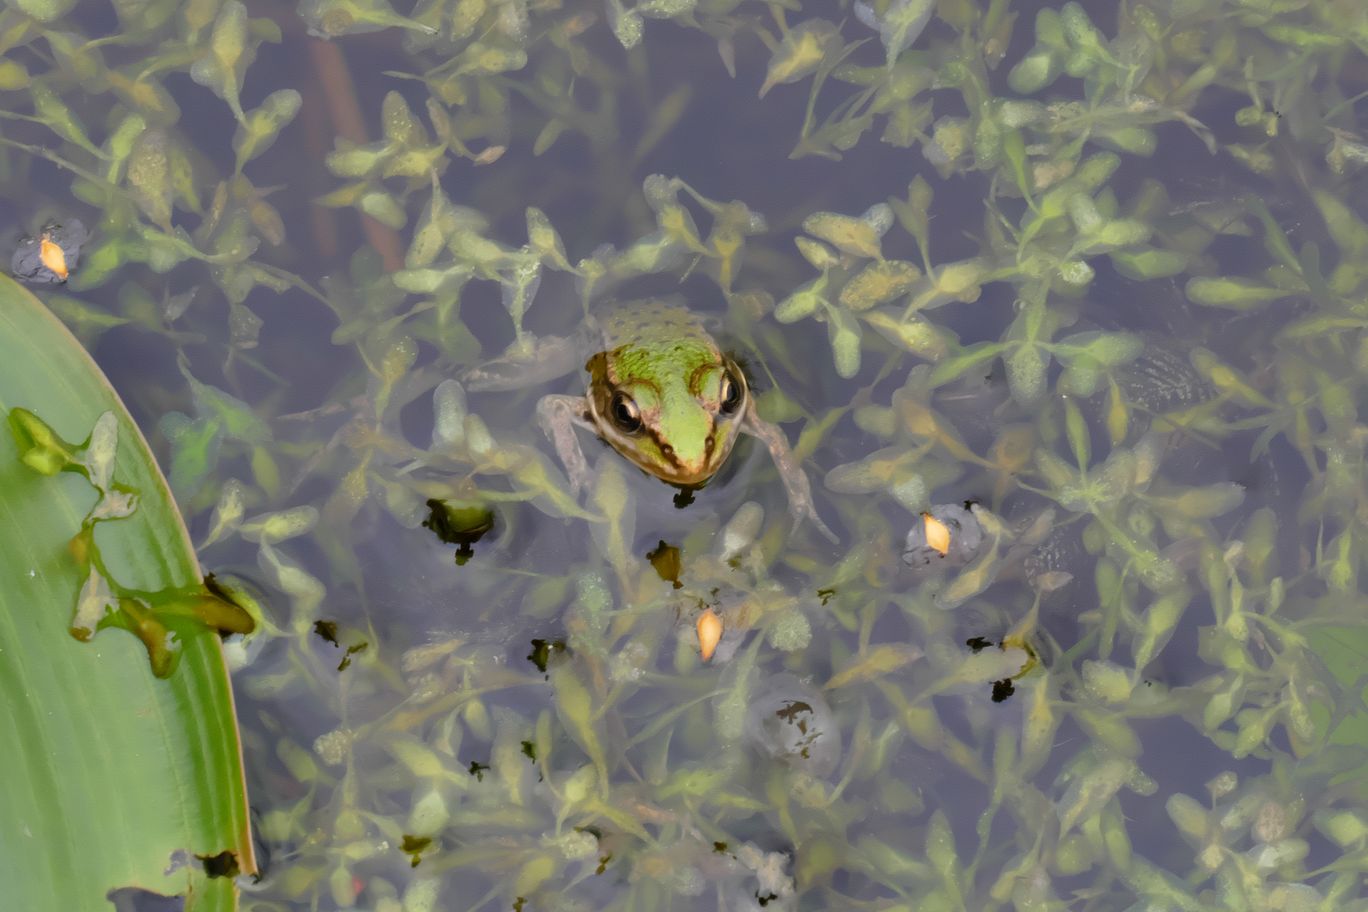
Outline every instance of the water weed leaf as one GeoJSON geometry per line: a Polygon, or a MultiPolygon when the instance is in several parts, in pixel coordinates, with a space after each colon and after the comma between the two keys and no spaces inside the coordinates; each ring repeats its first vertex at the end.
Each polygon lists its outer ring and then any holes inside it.
{"type": "Polygon", "coordinates": [[[871,4],[863,2],[855,3],[854,12],[861,23],[878,31],[886,53],[886,65],[891,71],[900,54],[914,43],[927,25],[935,8],[934,0],[892,0],[879,15],[871,4]]]}
{"type": "Polygon", "coordinates": [[[842,377],[848,379],[854,377],[859,371],[861,359],[861,349],[862,331],[858,322],[848,311],[842,308],[829,306],[825,308],[829,339],[837,372],[842,377]]]}
{"type": "MultiPolygon", "coordinates": [[[[253,19],[241,1],[119,2],[106,23],[19,0],[0,22],[0,181],[30,239],[8,262],[109,360],[165,454],[173,486],[212,562],[246,566],[216,583],[131,583],[104,535],[145,522],[162,489],[134,483],[136,434],[96,395],[78,423],[24,401],[5,408],[19,490],[82,498],[24,525],[13,550],[55,544],[4,576],[25,598],[68,562],[54,629],[66,647],[136,660],[140,673],[175,683],[195,661],[195,631],[262,629],[223,644],[242,686],[248,762],[266,758],[257,831],[276,864],[243,905],[435,910],[456,895],[469,907],[647,909],[707,901],[720,907],[1065,908],[1070,893],[1099,908],[1318,908],[1355,902],[1357,793],[1368,729],[1360,706],[1365,286],[1357,19],[1341,1],[1126,3],[1108,17],[1082,1],[1021,9],[1005,0],[860,0],[843,20],[812,4],[621,0],[584,6],[517,0],[312,0],[253,19]],[[613,417],[585,409],[583,370],[600,319],[612,299],[678,293],[698,328],[648,322],[639,408],[689,412],[675,454],[739,423],[780,454],[779,473],[745,440],[710,485],[675,496],[629,464],[657,477],[670,454],[644,430],[599,447],[613,417]],[[780,491],[843,514],[851,545],[786,534],[772,508],[780,491]],[[1156,730],[1214,778],[1176,798],[1150,742],[1156,730]],[[715,370],[714,345],[744,371],[753,408],[728,419],[715,370]],[[737,194],[712,198],[664,168],[702,152],[737,194]],[[1337,865],[1312,867],[1313,828],[1349,853],[1337,865]],[[298,58],[291,89],[260,49],[273,40],[298,58]],[[1167,827],[1193,851],[1154,855],[1167,827]],[[61,236],[77,216],[94,230],[76,246],[61,236]]],[[[222,845],[204,844],[170,876],[164,851],[148,885],[180,892],[205,866],[229,876],[222,845]]],[[[87,871],[60,843],[34,862],[16,833],[23,871],[87,871]]],[[[0,657],[28,677],[62,670],[0,643],[0,657]]],[[[19,361],[40,376],[50,350],[24,335],[19,361]]],[[[33,820],[17,791],[9,821],[33,820]]],[[[61,397],[65,374],[37,391],[61,397]]]]}
{"type": "Polygon", "coordinates": [[[199,84],[213,91],[227,103],[240,123],[246,120],[241,106],[240,93],[246,69],[255,58],[255,47],[249,44],[249,25],[246,7],[238,0],[227,0],[220,9],[209,36],[209,42],[191,68],[191,77],[199,84]]]}
{"type": "Polygon", "coordinates": [[[795,82],[815,72],[831,52],[840,46],[838,30],[830,21],[812,18],[789,29],[771,57],[765,79],[759,91],[761,99],[776,85],[795,82]]]}
{"type": "Polygon", "coordinates": [[[820,212],[807,217],[803,223],[803,229],[814,237],[827,242],[843,253],[851,256],[882,259],[880,239],[888,227],[880,218],[854,217],[828,212],[820,212]]]}
{"type": "Polygon", "coordinates": [[[802,286],[776,305],[774,313],[777,320],[786,323],[794,322],[817,313],[820,308],[825,309],[829,303],[824,293],[830,280],[824,275],[802,286]]]}
{"type": "Polygon", "coordinates": [[[826,690],[831,690],[857,683],[862,683],[899,670],[922,656],[922,650],[909,644],[883,644],[872,648],[866,655],[853,657],[852,662],[832,676],[822,687],[826,690]]]}
{"type": "Polygon", "coordinates": [[[309,28],[311,34],[328,39],[350,35],[370,33],[391,27],[415,31],[421,34],[432,35],[438,33],[435,27],[415,19],[399,15],[385,0],[305,0],[300,5],[299,14],[309,28]]]}
{"type": "Polygon", "coordinates": [[[1199,305],[1244,311],[1260,309],[1262,304],[1290,296],[1290,291],[1267,286],[1252,280],[1241,278],[1209,277],[1198,276],[1189,280],[1184,289],[1188,299],[1199,305]]]}
{"type": "Polygon", "coordinates": [[[236,168],[240,172],[244,164],[268,150],[275,142],[279,134],[296,116],[302,104],[302,96],[294,89],[282,89],[269,94],[259,107],[248,113],[245,120],[238,127],[233,140],[233,147],[237,163],[236,168]]]}
{"type": "Polygon", "coordinates": [[[851,311],[860,312],[890,301],[907,292],[921,273],[914,264],[898,260],[884,260],[870,264],[850,278],[842,288],[839,300],[842,306],[851,311]]]}

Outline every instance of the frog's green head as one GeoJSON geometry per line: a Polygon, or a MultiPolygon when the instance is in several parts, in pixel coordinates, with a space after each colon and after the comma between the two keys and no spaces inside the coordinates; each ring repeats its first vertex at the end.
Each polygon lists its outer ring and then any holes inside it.
{"type": "Polygon", "coordinates": [[[668,483],[683,486],[700,486],[713,477],[730,454],[749,404],[749,390],[739,365],[732,359],[713,350],[708,352],[675,351],[669,369],[662,368],[659,358],[637,361],[633,352],[618,351],[595,354],[586,366],[590,374],[589,417],[600,436],[622,455],[644,471],[668,483]]]}

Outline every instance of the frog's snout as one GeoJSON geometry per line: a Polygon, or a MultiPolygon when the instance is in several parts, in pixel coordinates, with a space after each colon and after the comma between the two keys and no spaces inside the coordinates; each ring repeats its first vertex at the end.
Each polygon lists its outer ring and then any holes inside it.
{"type": "Polygon", "coordinates": [[[711,457],[713,447],[701,448],[684,453],[667,445],[662,450],[671,462],[672,481],[678,484],[689,485],[701,484],[709,480],[716,472],[718,467],[711,457]]]}

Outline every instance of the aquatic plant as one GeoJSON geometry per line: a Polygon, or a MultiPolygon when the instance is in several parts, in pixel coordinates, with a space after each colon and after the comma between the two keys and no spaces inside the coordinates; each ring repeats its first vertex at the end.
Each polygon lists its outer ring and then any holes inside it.
{"type": "Polygon", "coordinates": [[[1348,908],[1362,901],[1362,567],[1364,558],[1365,208],[1362,106],[1368,13],[1349,0],[1062,3],[1028,10],[1005,0],[877,0],[841,5],[683,0],[582,2],[309,0],[291,11],[229,1],[122,3],[103,21],[79,4],[17,0],[0,15],[4,193],[32,214],[25,231],[78,215],[92,234],[68,280],[38,293],[104,359],[156,442],[205,564],[263,596],[259,631],[230,642],[267,871],[247,907],[490,908],[1348,908]],[[685,510],[605,449],[586,497],[577,499],[536,431],[527,394],[471,392],[454,380],[461,370],[568,335],[606,299],[680,291],[743,356],[763,418],[782,424],[842,545],[786,536],[780,487],[744,455],[685,510]],[[957,502],[983,534],[970,559],[904,563],[907,532],[957,502]],[[145,371],[114,368],[134,348],[145,371]]]}

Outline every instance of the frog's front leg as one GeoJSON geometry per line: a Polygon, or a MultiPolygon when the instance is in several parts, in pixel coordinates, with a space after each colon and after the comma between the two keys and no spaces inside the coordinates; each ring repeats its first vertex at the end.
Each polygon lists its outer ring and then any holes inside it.
{"type": "Polygon", "coordinates": [[[840,539],[826,525],[817,514],[812,498],[808,477],[794,456],[780,427],[759,418],[753,398],[748,404],[741,426],[742,431],[762,441],[766,446],[785,486],[790,512],[796,522],[807,518],[821,534],[834,543],[838,543],[840,539]]]}
{"type": "Polygon", "coordinates": [[[575,431],[577,426],[593,430],[586,416],[586,401],[584,397],[561,395],[547,395],[540,400],[537,407],[537,422],[552,442],[567,473],[573,493],[577,496],[587,487],[590,475],[587,463],[575,431]]]}

